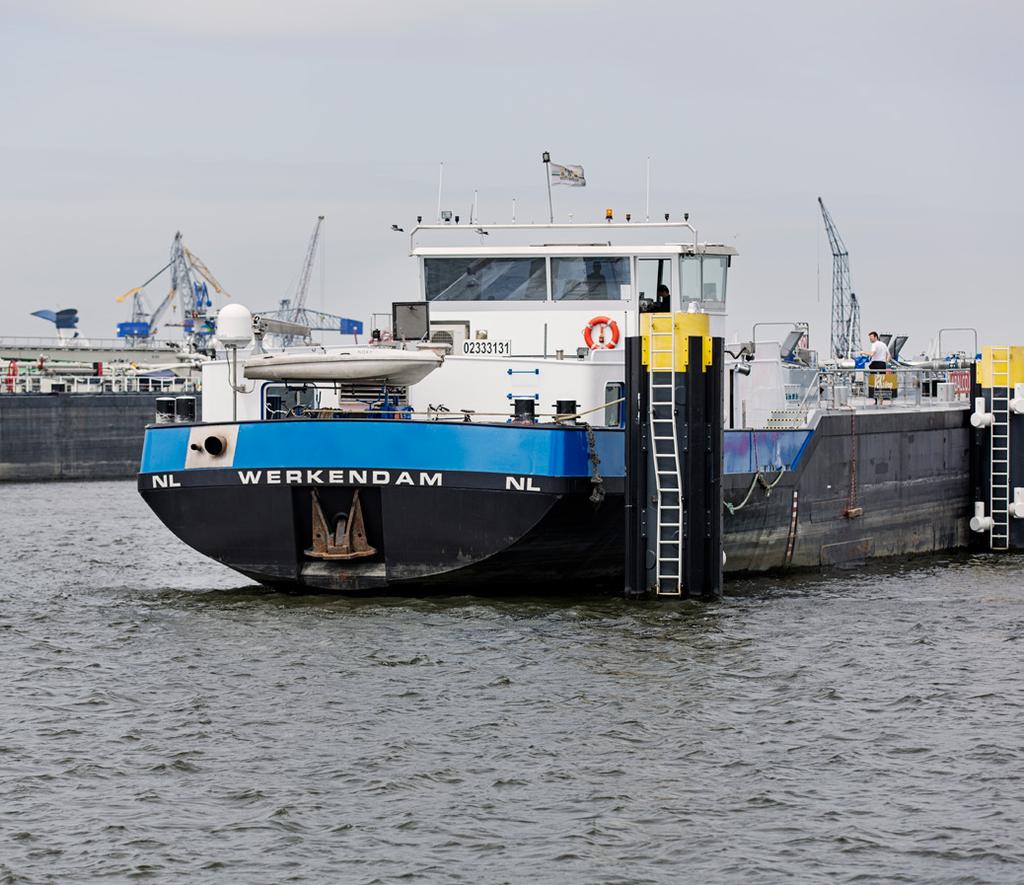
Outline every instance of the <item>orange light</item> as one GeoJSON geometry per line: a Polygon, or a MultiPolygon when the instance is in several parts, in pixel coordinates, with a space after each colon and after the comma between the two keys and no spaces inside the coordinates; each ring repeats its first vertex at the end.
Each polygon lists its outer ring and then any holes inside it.
{"type": "Polygon", "coordinates": [[[610,208],[606,208],[605,216],[606,220],[612,220],[613,216],[613,210],[610,208]]]}

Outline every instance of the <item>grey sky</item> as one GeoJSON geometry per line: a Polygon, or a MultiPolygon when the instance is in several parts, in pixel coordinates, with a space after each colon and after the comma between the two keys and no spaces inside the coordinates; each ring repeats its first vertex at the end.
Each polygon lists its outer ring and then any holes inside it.
{"type": "Polygon", "coordinates": [[[977,325],[985,340],[1022,342],[1020,235],[1024,198],[1020,169],[1023,6],[995,2],[799,3],[520,2],[504,5],[437,0],[430,3],[201,0],[156,5],[129,0],[0,0],[0,268],[0,335],[47,334],[47,325],[27,315],[36,308],[78,307],[83,334],[107,337],[128,311],[113,298],[161,267],[177,228],[237,299],[254,308],[271,307],[294,280],[316,214],[326,214],[326,288],[315,278],[309,304],[360,319],[410,295],[416,276],[403,238],[388,228],[434,212],[438,161],[446,161],[446,204],[466,215],[476,187],[483,220],[508,221],[513,196],[519,199],[521,220],[542,220],[547,210],[539,152],[586,167],[588,188],[556,190],[558,214],[598,219],[606,206],[642,214],[644,158],[652,155],[656,212],[690,213],[705,238],[734,244],[741,251],[732,276],[731,327],[740,333],[758,319],[810,320],[815,345],[825,348],[832,267],[814,198],[822,194],[847,243],[866,328],[907,330],[912,350],[922,349],[940,326],[977,325]]]}

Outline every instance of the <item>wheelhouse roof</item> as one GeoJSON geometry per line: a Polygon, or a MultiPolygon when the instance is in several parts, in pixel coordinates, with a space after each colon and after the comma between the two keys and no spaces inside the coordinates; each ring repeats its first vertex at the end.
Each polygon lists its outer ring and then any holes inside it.
{"type": "Polygon", "coordinates": [[[687,222],[641,223],[534,224],[464,225],[458,224],[418,225],[410,232],[410,254],[417,257],[471,256],[585,256],[693,254],[736,255],[736,249],[722,244],[698,242],[696,230],[687,222]],[[417,245],[417,237],[426,234],[444,234],[445,245],[417,245]],[[500,243],[517,235],[528,237],[532,242],[513,244],[500,243]],[[659,234],[675,240],[670,242],[656,242],[659,234]],[[682,241],[683,232],[692,233],[692,240],[682,241]],[[477,244],[469,245],[464,241],[475,236],[478,240],[477,244]]]}

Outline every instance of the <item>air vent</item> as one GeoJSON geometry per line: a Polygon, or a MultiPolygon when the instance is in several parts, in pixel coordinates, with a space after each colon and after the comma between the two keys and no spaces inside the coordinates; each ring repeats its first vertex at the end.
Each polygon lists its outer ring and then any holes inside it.
{"type": "Polygon", "coordinates": [[[454,338],[452,332],[439,330],[432,333],[430,339],[431,343],[440,344],[446,344],[453,347],[454,345],[454,338]]]}
{"type": "Polygon", "coordinates": [[[468,321],[449,320],[442,322],[430,321],[430,342],[436,344],[447,344],[451,348],[450,352],[461,351],[462,343],[470,338],[470,325],[468,321]]]}

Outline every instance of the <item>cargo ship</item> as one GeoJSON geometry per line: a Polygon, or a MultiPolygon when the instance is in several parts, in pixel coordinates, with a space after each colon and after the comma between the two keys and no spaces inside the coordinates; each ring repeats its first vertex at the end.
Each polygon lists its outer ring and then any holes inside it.
{"type": "Polygon", "coordinates": [[[589,224],[489,225],[416,224],[408,251],[421,271],[418,297],[392,305],[391,329],[374,330],[374,343],[362,348],[314,350],[289,361],[246,354],[251,317],[238,304],[222,311],[217,333],[231,357],[203,365],[203,423],[149,426],[137,481],[141,495],[166,526],[190,546],[265,585],[351,593],[505,590],[543,584],[624,587],[635,595],[709,598],[720,592],[722,574],[842,565],[976,545],[1012,550],[1024,544],[1024,467],[1008,442],[1024,410],[1024,350],[993,347],[951,359],[893,362],[879,374],[842,359],[821,361],[808,345],[806,324],[725,344],[727,285],[735,249],[699,240],[690,222],[589,224]]]}
{"type": "Polygon", "coordinates": [[[131,478],[137,471],[145,425],[153,421],[159,399],[182,399],[178,407],[181,420],[195,420],[198,414],[199,357],[164,345],[129,348],[121,341],[13,338],[0,341],[0,481],[33,481],[131,478]]]}

